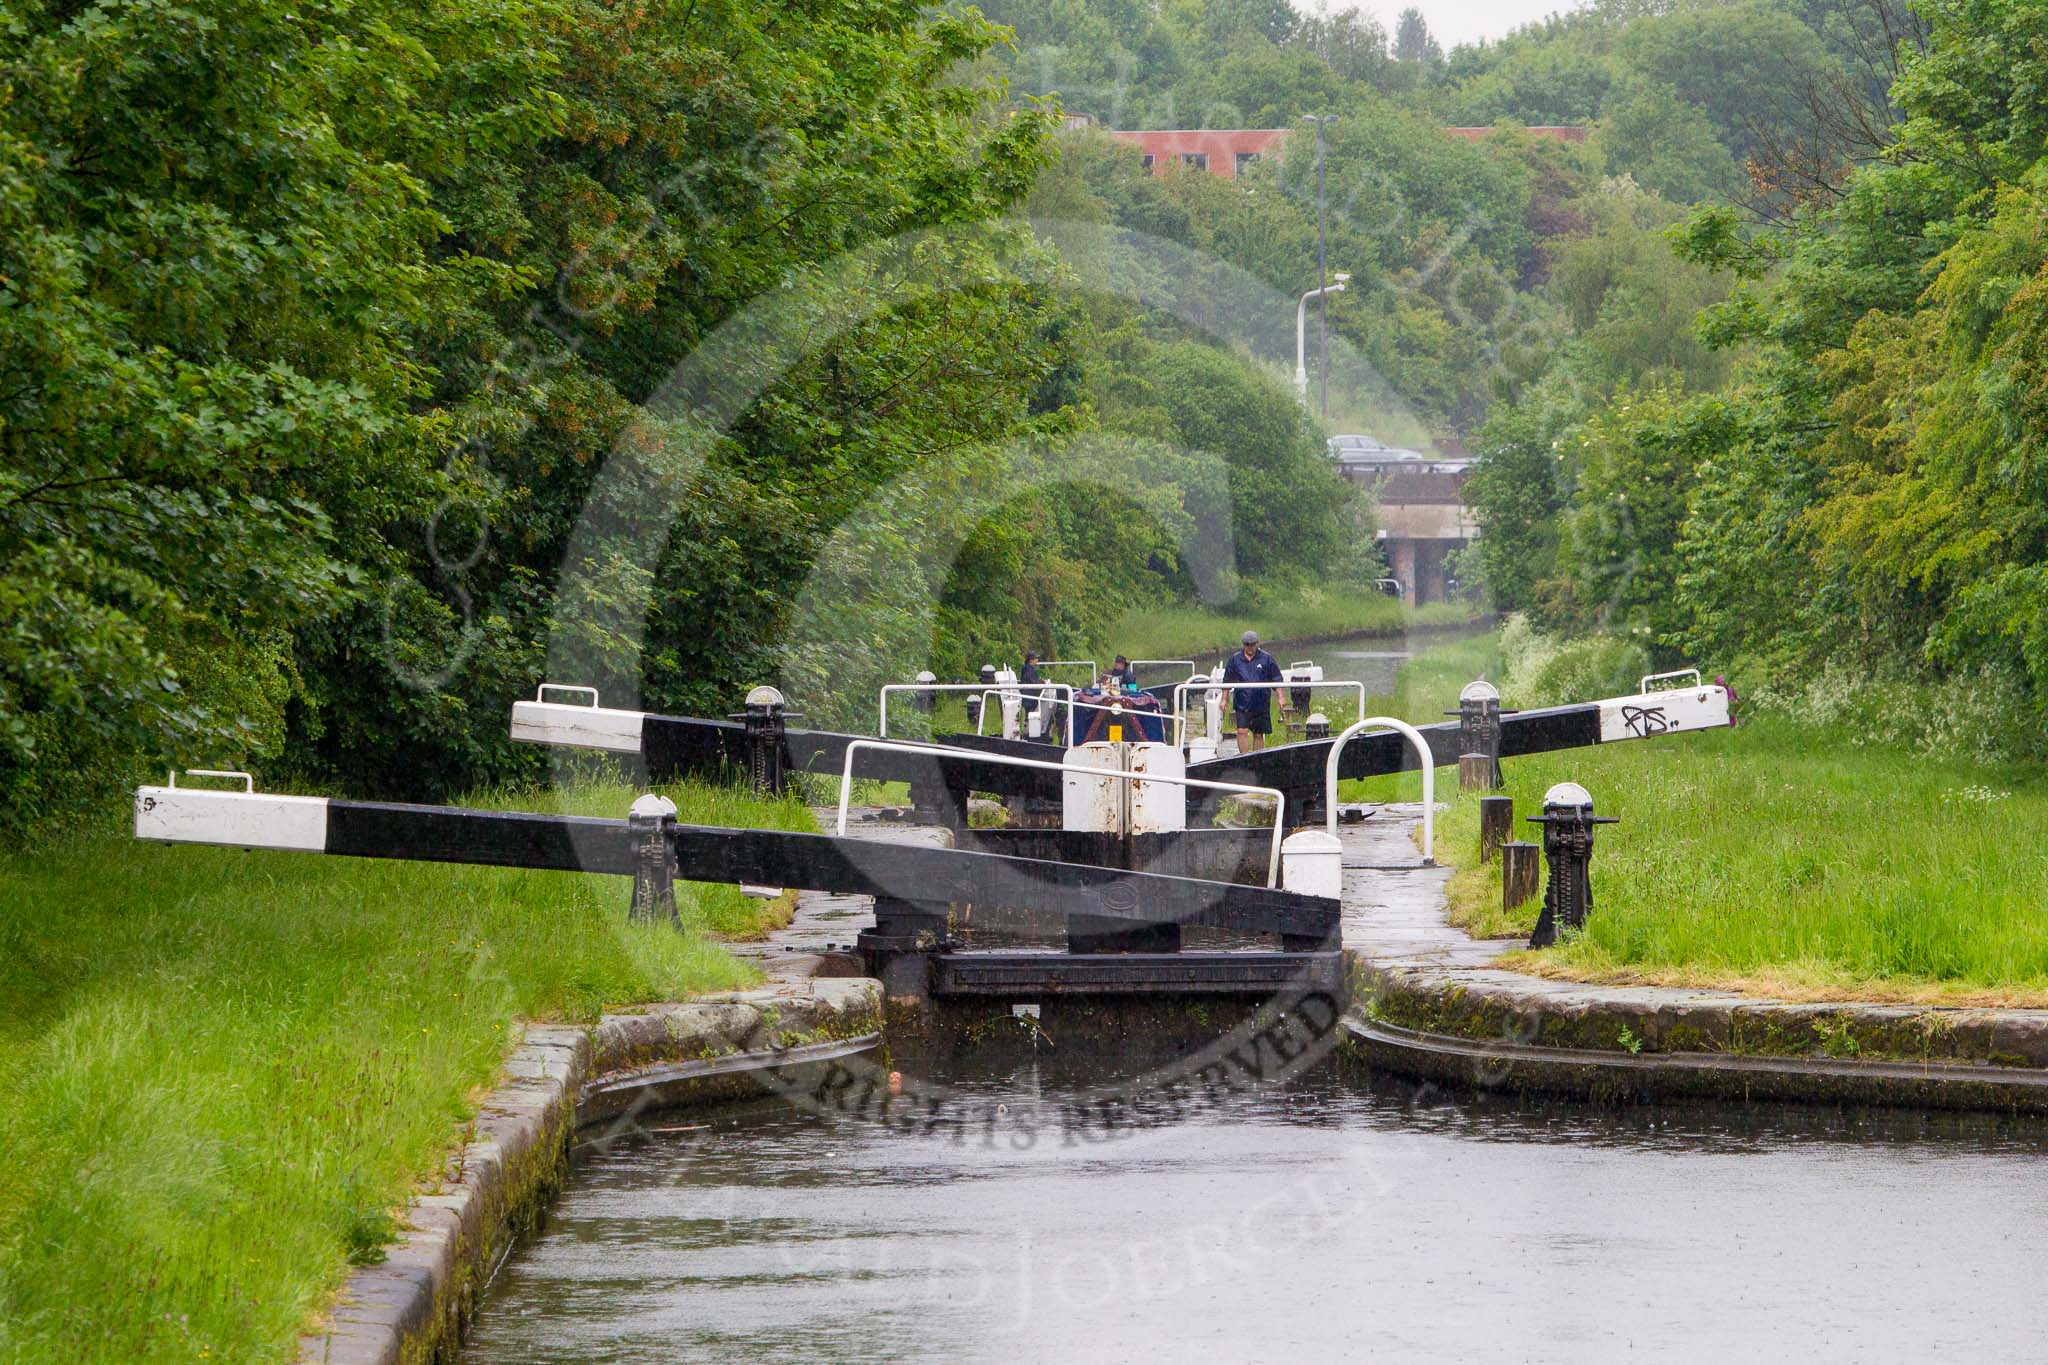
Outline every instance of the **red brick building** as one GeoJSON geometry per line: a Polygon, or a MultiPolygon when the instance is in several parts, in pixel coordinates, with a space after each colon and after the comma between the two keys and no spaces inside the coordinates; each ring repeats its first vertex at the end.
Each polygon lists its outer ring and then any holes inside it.
{"type": "Polygon", "coordinates": [[[1227,178],[1235,178],[1242,167],[1272,151],[1290,130],[1282,129],[1189,130],[1113,130],[1113,137],[1138,145],[1144,154],[1146,170],[1161,175],[1166,165],[1174,161],[1227,178]]]}
{"type": "MultiPolygon", "coordinates": [[[[1155,175],[1162,174],[1167,165],[1175,162],[1227,178],[1235,178],[1244,166],[1263,156],[1281,154],[1281,142],[1293,130],[1285,128],[1209,130],[1111,130],[1111,135],[1141,148],[1146,170],[1155,175]]],[[[1532,126],[1523,130],[1533,135],[1569,142],[1584,141],[1587,129],[1569,126],[1532,126]]],[[[1475,141],[1498,130],[1490,127],[1456,127],[1444,129],[1449,135],[1475,141]]],[[[1086,115],[1073,115],[1067,119],[1069,126],[1084,126],[1093,121],[1086,115]]]]}

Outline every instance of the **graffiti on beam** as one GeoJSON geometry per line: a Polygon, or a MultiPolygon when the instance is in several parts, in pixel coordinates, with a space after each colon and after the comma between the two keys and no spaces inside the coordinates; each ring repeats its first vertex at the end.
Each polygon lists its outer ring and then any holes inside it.
{"type": "Polygon", "coordinates": [[[1662,707],[1647,707],[1625,706],[1621,710],[1623,723],[1631,735],[1637,737],[1646,737],[1665,733],[1674,728],[1662,707]]]}

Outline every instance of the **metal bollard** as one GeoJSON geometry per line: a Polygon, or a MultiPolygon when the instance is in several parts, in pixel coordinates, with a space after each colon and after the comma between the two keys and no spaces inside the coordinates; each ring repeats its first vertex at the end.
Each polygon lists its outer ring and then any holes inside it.
{"type": "Polygon", "coordinates": [[[747,695],[744,710],[729,718],[743,721],[749,781],[755,790],[780,796],[785,788],[785,734],[787,713],[785,699],[778,689],[766,685],[754,687],[747,695]]]}
{"type": "Polygon", "coordinates": [[[929,686],[936,683],[936,675],[927,669],[916,673],[914,681],[921,685],[920,689],[912,694],[914,711],[927,716],[932,714],[935,708],[937,693],[929,686]]]}
{"type": "Polygon", "coordinates": [[[680,924],[673,886],[678,871],[671,837],[676,823],[676,806],[669,798],[647,793],[634,800],[627,819],[634,838],[635,869],[630,914],[635,921],[667,920],[680,924]]]}
{"type": "Polygon", "coordinates": [[[1312,712],[1305,719],[1305,739],[1310,740],[1325,740],[1330,738],[1330,723],[1326,715],[1320,712],[1312,712]]]}
{"type": "Polygon", "coordinates": [[[1619,822],[1615,817],[1597,817],[1593,812],[1593,800],[1584,787],[1568,782],[1554,785],[1544,796],[1544,814],[1527,819],[1544,827],[1543,846],[1549,872],[1542,913],[1528,946],[1538,948],[1552,945],[1560,931],[1582,929],[1593,905],[1589,876],[1595,824],[1619,822]]]}
{"type": "Polygon", "coordinates": [[[1480,858],[1482,863],[1491,861],[1499,852],[1503,844],[1509,841],[1512,833],[1513,798],[1504,796],[1486,796],[1479,799],[1480,821],[1480,858]]]}
{"type": "MultiPolygon", "coordinates": [[[[973,692],[966,698],[967,725],[970,730],[979,732],[981,725],[985,699],[985,692],[973,692]]],[[[993,688],[997,680],[997,670],[994,664],[984,664],[980,669],[978,675],[979,682],[983,688],[993,688]]]]}
{"type": "Polygon", "coordinates": [[[1458,710],[1452,713],[1459,718],[1459,774],[1461,790],[1498,790],[1502,783],[1499,761],[1500,727],[1500,695],[1497,688],[1482,678],[1466,685],[1460,692],[1458,710]]]}
{"type": "Polygon", "coordinates": [[[1537,844],[1519,841],[1508,841],[1501,844],[1502,864],[1503,908],[1510,912],[1538,895],[1540,887],[1540,849],[1537,844]]]}

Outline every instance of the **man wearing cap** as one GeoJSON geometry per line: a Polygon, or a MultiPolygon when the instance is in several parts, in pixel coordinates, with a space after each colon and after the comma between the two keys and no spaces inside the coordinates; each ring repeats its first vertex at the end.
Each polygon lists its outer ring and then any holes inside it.
{"type": "MultiPolygon", "coordinates": [[[[1290,706],[1283,690],[1258,687],[1231,689],[1239,754],[1259,751],[1272,730],[1271,701],[1277,691],[1283,715],[1290,706]]],[[[1241,638],[1241,649],[1226,660],[1222,680],[1227,683],[1277,683],[1284,680],[1282,672],[1271,654],[1260,647],[1257,631],[1247,630],[1241,638]]]]}

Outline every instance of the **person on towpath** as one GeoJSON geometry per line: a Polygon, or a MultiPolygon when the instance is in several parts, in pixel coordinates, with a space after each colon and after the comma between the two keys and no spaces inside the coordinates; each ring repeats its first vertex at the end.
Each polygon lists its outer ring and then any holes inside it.
{"type": "MultiPolygon", "coordinates": [[[[1285,692],[1279,689],[1260,687],[1231,689],[1239,753],[1255,752],[1262,748],[1272,729],[1271,702],[1277,694],[1283,715],[1290,709],[1285,692]]],[[[1271,654],[1260,647],[1257,631],[1246,630],[1241,639],[1241,648],[1225,661],[1223,681],[1227,683],[1275,683],[1283,681],[1282,672],[1271,654]]]]}

